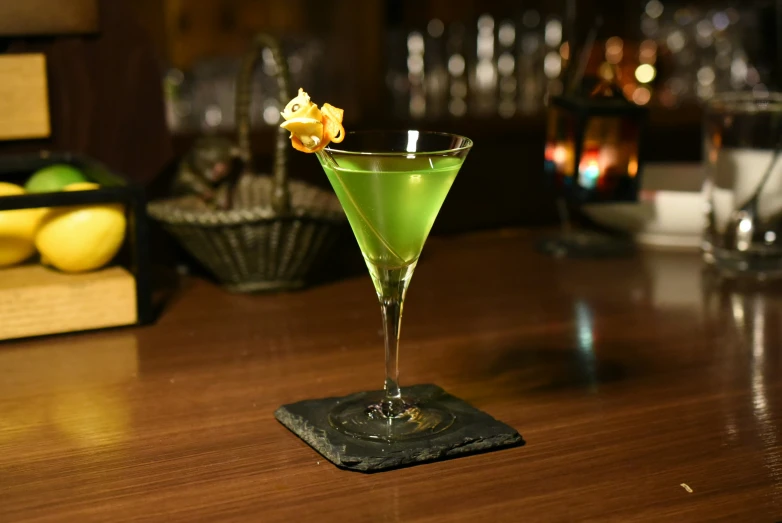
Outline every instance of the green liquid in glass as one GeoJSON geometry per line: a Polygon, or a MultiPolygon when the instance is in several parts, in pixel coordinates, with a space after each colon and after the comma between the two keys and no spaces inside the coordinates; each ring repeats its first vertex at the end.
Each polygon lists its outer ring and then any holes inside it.
{"type": "Polygon", "coordinates": [[[334,168],[327,162],[321,159],[321,163],[344,209],[365,258],[375,266],[389,269],[407,266],[417,260],[444,200],[463,162],[461,158],[450,157],[358,156],[339,159],[339,168],[334,168]]]}

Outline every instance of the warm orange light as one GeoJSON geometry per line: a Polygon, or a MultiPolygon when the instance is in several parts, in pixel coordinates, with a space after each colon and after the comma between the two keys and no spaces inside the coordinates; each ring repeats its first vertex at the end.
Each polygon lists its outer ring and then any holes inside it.
{"type": "Polygon", "coordinates": [[[631,157],[628,163],[627,170],[628,174],[630,177],[634,177],[637,175],[638,169],[638,162],[636,157],[631,157]]]}
{"type": "Polygon", "coordinates": [[[612,64],[618,64],[622,60],[623,54],[623,42],[621,38],[615,36],[610,38],[606,41],[605,48],[605,57],[608,62],[612,64]]]}
{"type": "Polygon", "coordinates": [[[544,155],[545,160],[554,162],[554,152],[555,146],[551,145],[552,144],[547,144],[545,148],[544,155]]]}
{"type": "Polygon", "coordinates": [[[560,47],[560,55],[564,61],[569,59],[570,50],[569,47],[569,44],[566,40],[560,47]]]}
{"type": "Polygon", "coordinates": [[[550,143],[546,145],[544,156],[546,160],[551,162],[556,166],[556,171],[567,176],[572,176],[572,146],[566,142],[560,142],[558,143],[550,143]]]}
{"type": "Polygon", "coordinates": [[[598,163],[601,172],[608,172],[614,170],[618,162],[618,151],[615,145],[611,144],[604,144],[599,151],[598,159],[598,163]]]}
{"type": "Polygon", "coordinates": [[[607,52],[615,53],[623,49],[623,41],[619,36],[615,36],[610,38],[606,41],[605,47],[607,52]]]}
{"type": "Polygon", "coordinates": [[[617,52],[606,52],[606,59],[609,63],[614,64],[618,64],[622,61],[623,55],[623,53],[621,49],[617,52]]]}
{"type": "Polygon", "coordinates": [[[639,59],[640,63],[652,64],[656,61],[657,48],[657,44],[652,40],[645,40],[640,44],[639,59]]]}
{"type": "Polygon", "coordinates": [[[564,164],[567,159],[567,153],[565,147],[561,145],[559,145],[554,148],[553,155],[553,161],[557,164],[564,164]]]}
{"type": "Polygon", "coordinates": [[[598,70],[598,75],[602,78],[611,81],[614,77],[614,72],[613,68],[611,64],[607,62],[603,62],[600,66],[598,70]]]}
{"type": "Polygon", "coordinates": [[[635,103],[639,105],[645,105],[650,101],[651,97],[651,93],[648,88],[642,87],[637,87],[632,94],[632,98],[635,103]]]}

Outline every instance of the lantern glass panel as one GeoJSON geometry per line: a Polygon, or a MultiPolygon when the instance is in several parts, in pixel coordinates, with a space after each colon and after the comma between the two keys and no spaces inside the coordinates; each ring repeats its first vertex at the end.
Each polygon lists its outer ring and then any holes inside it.
{"type": "Polygon", "coordinates": [[[586,117],[583,133],[583,139],[578,160],[578,184],[581,189],[592,193],[590,199],[599,199],[622,200],[635,198],[637,187],[636,178],[638,171],[640,128],[637,120],[620,116],[599,115],[586,117]]]}

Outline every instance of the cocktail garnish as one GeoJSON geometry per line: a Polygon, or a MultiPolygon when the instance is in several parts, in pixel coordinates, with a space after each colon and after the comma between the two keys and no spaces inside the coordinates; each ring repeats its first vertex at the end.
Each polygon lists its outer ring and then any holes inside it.
{"type": "Polygon", "coordinates": [[[320,109],[311,100],[308,94],[300,88],[297,96],[290,101],[281,113],[285,121],[279,126],[291,132],[291,140],[293,148],[306,153],[314,153],[324,149],[330,142],[339,143],[344,139],[345,133],[342,123],[344,111],[327,103],[320,109]]]}

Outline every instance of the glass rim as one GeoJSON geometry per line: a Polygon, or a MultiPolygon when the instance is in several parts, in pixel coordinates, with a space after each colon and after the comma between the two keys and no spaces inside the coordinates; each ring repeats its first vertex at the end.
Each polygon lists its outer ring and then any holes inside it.
{"type": "Polygon", "coordinates": [[[392,134],[407,135],[410,131],[418,132],[420,136],[425,135],[455,138],[464,142],[463,146],[453,148],[427,151],[361,151],[334,148],[331,144],[323,149],[330,153],[343,155],[386,156],[400,157],[423,156],[448,155],[464,151],[471,149],[474,144],[473,140],[465,136],[453,133],[430,131],[420,131],[413,129],[407,130],[363,130],[346,132],[346,137],[353,135],[394,135],[392,134]]]}
{"type": "Polygon", "coordinates": [[[718,93],[707,102],[707,110],[710,112],[740,112],[753,113],[782,112],[782,92],[770,91],[772,92],[755,93],[751,91],[738,91],[734,92],[726,92],[718,93]]]}

